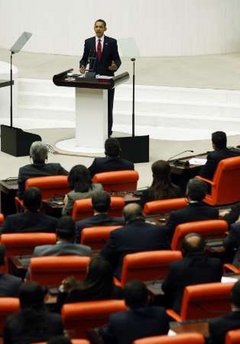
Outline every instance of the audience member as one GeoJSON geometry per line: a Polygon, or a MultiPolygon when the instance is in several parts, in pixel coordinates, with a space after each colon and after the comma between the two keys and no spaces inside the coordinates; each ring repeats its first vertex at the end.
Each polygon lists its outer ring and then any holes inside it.
{"type": "Polygon", "coordinates": [[[105,142],[105,155],[107,156],[100,158],[95,158],[91,166],[88,168],[92,178],[97,173],[113,171],[126,170],[134,170],[134,164],[126,159],[122,159],[120,156],[121,152],[121,148],[119,142],[116,138],[108,138],[105,142]]]}
{"type": "Polygon", "coordinates": [[[226,258],[229,262],[233,260],[233,265],[237,267],[239,267],[240,263],[240,223],[238,222],[236,223],[231,225],[230,229],[227,236],[225,237],[223,241],[223,245],[226,251],[226,258]]]}
{"type": "Polygon", "coordinates": [[[93,257],[90,262],[89,267],[86,278],[82,281],[78,281],[73,277],[66,278],[62,283],[59,289],[58,298],[57,304],[59,309],[65,303],[69,303],[82,301],[101,300],[115,298],[113,299],[122,298],[122,292],[121,288],[114,285],[113,276],[113,271],[110,263],[101,257],[93,257]]]}
{"type": "Polygon", "coordinates": [[[131,281],[126,284],[124,291],[124,297],[128,310],[111,314],[109,320],[107,327],[100,330],[100,334],[102,335],[105,344],[132,344],[134,340],[145,337],[167,334],[169,329],[169,319],[165,311],[162,307],[148,305],[148,291],[144,283],[140,281],[131,281]]]}
{"type": "Polygon", "coordinates": [[[76,232],[77,230],[76,238],[76,242],[80,242],[81,232],[83,228],[93,227],[94,226],[123,225],[124,221],[123,217],[113,217],[108,215],[108,211],[110,210],[111,199],[110,194],[105,191],[101,191],[94,194],[93,193],[92,200],[92,204],[94,212],[94,215],[90,217],[77,222],[76,225],[76,232]]]}
{"type": "MultiPolygon", "coordinates": [[[[5,273],[1,271],[0,276],[0,297],[4,296],[13,297],[17,297],[19,293],[19,289],[22,283],[22,279],[13,275],[6,273],[5,273]]],[[[5,264],[5,259],[6,249],[4,244],[0,244],[0,266],[2,269],[5,264]]]]}
{"type": "Polygon", "coordinates": [[[171,212],[169,218],[167,222],[167,232],[170,239],[172,239],[176,226],[182,223],[197,221],[203,220],[218,219],[219,215],[218,210],[204,203],[203,200],[207,193],[207,184],[203,181],[199,179],[190,179],[187,185],[186,195],[188,199],[188,205],[184,208],[179,209],[171,212]]]}
{"type": "Polygon", "coordinates": [[[75,235],[76,231],[75,228],[75,224],[73,220],[70,216],[64,216],[59,219],[58,224],[56,231],[57,237],[57,244],[52,244],[36,246],[33,252],[33,257],[42,256],[53,256],[68,255],[91,256],[91,248],[88,246],[75,243],[75,235]]]}
{"type": "Polygon", "coordinates": [[[71,213],[74,201],[78,199],[84,199],[92,197],[93,194],[99,191],[102,191],[103,189],[102,185],[97,183],[92,183],[90,174],[87,168],[83,165],[77,165],[71,168],[68,178],[68,180],[71,190],[65,197],[64,202],[64,207],[62,211],[62,215],[70,215],[71,213]]]}
{"type": "Polygon", "coordinates": [[[63,334],[63,327],[60,315],[48,312],[44,304],[44,299],[46,291],[40,285],[35,282],[31,282],[22,284],[19,291],[20,311],[9,316],[5,323],[3,334],[5,344],[17,344],[30,343],[43,342],[47,341],[50,337],[63,334]]]}
{"type": "Polygon", "coordinates": [[[157,225],[146,222],[143,213],[141,206],[135,203],[131,203],[124,207],[123,214],[125,221],[125,225],[121,228],[111,231],[110,237],[102,251],[101,255],[107,259],[112,265],[117,277],[120,278],[121,275],[122,261],[125,254],[143,251],[148,251],[164,249],[168,249],[170,248],[168,240],[164,231],[157,225]]]}
{"type": "Polygon", "coordinates": [[[41,205],[42,199],[40,189],[33,187],[25,190],[23,194],[23,198],[24,212],[10,215],[7,216],[2,226],[1,233],[12,233],[35,232],[55,232],[57,225],[57,219],[42,212],[41,211],[41,205]]]}
{"type": "Polygon", "coordinates": [[[231,292],[231,304],[232,312],[221,317],[216,318],[212,319],[209,320],[209,337],[207,341],[208,344],[224,344],[225,342],[225,336],[228,331],[236,329],[240,329],[240,281],[238,280],[234,285],[231,292]]]}
{"type": "Polygon", "coordinates": [[[223,274],[223,265],[220,259],[211,257],[205,255],[205,243],[200,234],[192,233],[185,236],[182,242],[182,251],[183,259],[170,264],[168,273],[162,285],[162,289],[164,292],[168,307],[173,308],[176,312],[180,312],[182,298],[185,286],[213,282],[220,282],[223,274]]]}
{"type": "Polygon", "coordinates": [[[173,198],[181,197],[182,193],[180,187],[176,185],[171,182],[171,173],[170,166],[169,162],[162,160],[158,160],[153,163],[151,168],[152,172],[153,179],[152,184],[149,188],[143,191],[140,201],[141,206],[143,207],[145,203],[150,201],[157,200],[173,198]]]}
{"type": "Polygon", "coordinates": [[[58,163],[46,163],[48,156],[48,148],[46,144],[40,141],[36,141],[31,144],[30,150],[30,157],[32,160],[32,164],[25,165],[19,169],[18,180],[18,196],[22,199],[25,186],[25,181],[29,178],[42,176],[57,175],[66,175],[69,173],[58,163]]]}
{"type": "Polygon", "coordinates": [[[219,162],[224,159],[240,155],[239,151],[235,151],[228,148],[227,147],[227,137],[225,132],[221,131],[217,131],[213,133],[212,134],[212,146],[214,150],[210,152],[208,152],[206,164],[201,168],[199,175],[203,177],[208,179],[212,179],[215,171],[219,162]]]}

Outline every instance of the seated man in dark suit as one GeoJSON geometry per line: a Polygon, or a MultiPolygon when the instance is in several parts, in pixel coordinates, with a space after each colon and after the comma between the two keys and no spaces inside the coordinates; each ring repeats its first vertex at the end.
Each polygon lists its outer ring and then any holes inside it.
{"type": "Polygon", "coordinates": [[[210,319],[209,324],[209,337],[207,341],[208,344],[224,344],[225,342],[225,336],[228,331],[236,329],[240,329],[240,281],[237,281],[234,285],[231,292],[231,302],[232,312],[221,317],[210,319]]]}
{"type": "Polygon", "coordinates": [[[182,249],[183,259],[170,264],[168,273],[162,285],[162,289],[165,293],[165,297],[167,302],[168,307],[173,308],[176,312],[180,312],[182,298],[185,287],[189,285],[216,282],[220,282],[223,274],[223,266],[220,259],[206,256],[204,251],[205,249],[205,243],[202,237],[196,233],[192,233],[185,236],[182,242],[182,249]]]}
{"type": "Polygon", "coordinates": [[[227,137],[225,132],[221,131],[217,131],[213,133],[212,134],[212,145],[214,150],[210,152],[208,152],[206,164],[201,168],[199,175],[205,178],[209,179],[213,179],[214,174],[219,162],[224,159],[232,157],[239,156],[240,152],[232,150],[227,148],[227,137]]]}
{"type": "Polygon", "coordinates": [[[42,199],[40,189],[33,187],[28,189],[24,191],[23,196],[23,204],[25,209],[23,213],[12,214],[7,216],[2,226],[1,233],[12,233],[35,232],[55,232],[57,225],[57,219],[51,216],[44,214],[41,210],[41,203],[42,199]]]}
{"type": "Polygon", "coordinates": [[[91,256],[91,248],[88,246],[75,243],[75,224],[71,216],[64,216],[59,219],[58,224],[56,231],[57,237],[57,244],[52,244],[36,246],[33,252],[33,257],[44,256],[53,256],[68,255],[91,256]]]}
{"type": "Polygon", "coordinates": [[[203,200],[207,193],[207,183],[199,179],[190,179],[187,185],[186,195],[188,199],[189,203],[186,208],[179,209],[171,212],[166,227],[169,238],[171,240],[174,234],[175,229],[178,225],[183,223],[204,220],[218,219],[219,215],[218,210],[204,203],[203,200]]]}
{"type": "Polygon", "coordinates": [[[124,207],[123,214],[125,221],[125,225],[121,228],[111,231],[110,237],[105,246],[101,251],[101,255],[111,263],[117,277],[120,278],[121,275],[122,263],[123,258],[126,254],[144,251],[148,251],[170,249],[170,245],[165,232],[160,226],[146,222],[143,213],[141,206],[135,203],[131,203],[124,207]]]}
{"type": "MultiPolygon", "coordinates": [[[[19,291],[19,289],[22,283],[22,279],[13,275],[1,272],[0,275],[0,297],[18,297],[19,291]]],[[[5,264],[5,259],[6,249],[4,244],[0,244],[0,267],[3,267],[5,264]]]]}
{"type": "Polygon", "coordinates": [[[164,308],[156,306],[148,306],[148,291],[144,283],[140,281],[131,281],[126,284],[124,291],[124,298],[126,304],[129,310],[110,314],[108,326],[100,330],[100,334],[102,335],[105,344],[132,344],[134,340],[145,337],[167,334],[169,329],[169,319],[164,309],[164,308]]]}
{"type": "Polygon", "coordinates": [[[29,178],[42,176],[61,175],[66,175],[69,173],[58,163],[46,163],[48,156],[48,149],[47,145],[40,141],[36,141],[31,144],[30,150],[30,157],[34,163],[23,166],[19,169],[18,180],[18,194],[19,198],[22,198],[25,187],[25,181],[29,178]]]}
{"type": "Polygon", "coordinates": [[[97,173],[113,171],[126,170],[134,170],[134,164],[131,162],[125,159],[120,158],[121,148],[118,140],[114,138],[108,138],[105,142],[105,153],[106,157],[100,158],[95,158],[91,166],[88,168],[92,178],[97,173]]]}
{"type": "Polygon", "coordinates": [[[77,222],[76,225],[76,242],[80,242],[81,232],[83,228],[86,228],[96,226],[102,226],[123,225],[124,221],[123,217],[113,217],[108,215],[108,212],[110,208],[111,198],[110,199],[110,194],[104,191],[102,191],[92,195],[92,204],[94,212],[94,215],[90,217],[77,222]]]}

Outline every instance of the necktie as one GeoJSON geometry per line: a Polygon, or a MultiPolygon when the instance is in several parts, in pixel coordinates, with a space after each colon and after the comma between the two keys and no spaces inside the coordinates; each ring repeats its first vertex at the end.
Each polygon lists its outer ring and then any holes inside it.
{"type": "Polygon", "coordinates": [[[98,39],[97,48],[97,57],[100,62],[102,56],[102,52],[101,39],[98,39]]]}

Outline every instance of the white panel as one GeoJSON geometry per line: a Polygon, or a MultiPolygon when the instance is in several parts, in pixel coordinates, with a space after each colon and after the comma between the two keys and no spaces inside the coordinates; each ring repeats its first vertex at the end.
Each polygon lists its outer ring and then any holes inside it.
{"type": "Polygon", "coordinates": [[[80,0],[0,0],[0,47],[9,48],[23,31],[31,31],[34,35],[23,49],[27,51],[77,55],[81,55],[84,39],[93,35],[93,24],[96,18],[102,18],[106,20],[109,28],[107,34],[116,38],[125,40],[130,37],[135,39],[135,45],[138,49],[140,56],[177,56],[232,52],[240,50],[240,27],[239,23],[240,11],[240,0],[124,0],[118,1],[100,0],[90,0],[86,1],[80,0]]]}

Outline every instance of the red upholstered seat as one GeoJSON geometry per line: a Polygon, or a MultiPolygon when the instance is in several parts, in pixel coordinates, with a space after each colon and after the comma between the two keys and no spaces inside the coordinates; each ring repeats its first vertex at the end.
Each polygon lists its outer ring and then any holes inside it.
{"type": "Polygon", "coordinates": [[[46,256],[44,257],[34,257],[30,259],[30,279],[37,282],[42,285],[55,287],[60,285],[63,279],[70,276],[74,276],[76,279],[81,280],[85,278],[90,260],[90,257],[80,256],[46,256]]]}
{"type": "MultiPolygon", "coordinates": [[[[86,199],[76,200],[74,203],[72,213],[72,217],[74,221],[77,221],[93,216],[93,211],[92,202],[91,198],[86,199]]],[[[110,216],[117,216],[121,217],[122,215],[122,211],[125,204],[124,198],[122,197],[113,197],[112,195],[111,200],[110,209],[108,213],[109,213],[110,216]]]]}
{"type": "Polygon", "coordinates": [[[156,336],[139,339],[134,341],[133,344],[188,344],[205,344],[205,341],[204,336],[198,333],[185,333],[183,334],[179,334],[175,336],[169,336],[165,335],[161,336],[156,336]]]}
{"type": "Polygon", "coordinates": [[[175,229],[175,231],[172,240],[171,246],[173,250],[181,250],[181,244],[184,237],[186,235],[193,232],[201,234],[202,237],[207,240],[219,239],[223,239],[225,237],[226,233],[228,230],[228,226],[226,221],[222,220],[204,220],[202,221],[197,221],[185,223],[178,225],[175,229]]]}
{"type": "Polygon", "coordinates": [[[94,250],[98,250],[102,249],[105,245],[110,235],[111,231],[121,227],[122,226],[96,226],[98,227],[94,227],[84,228],[81,232],[81,244],[89,246],[94,250]]]}
{"type": "Polygon", "coordinates": [[[127,281],[132,280],[139,280],[144,281],[159,280],[164,279],[167,274],[169,265],[171,262],[176,261],[182,259],[182,255],[180,251],[171,251],[165,250],[163,251],[150,251],[128,254],[124,257],[123,261],[123,265],[121,279],[119,284],[123,287],[127,281]]]}
{"type": "Polygon", "coordinates": [[[186,320],[195,319],[211,318],[221,316],[231,311],[230,294],[234,283],[224,283],[219,282],[215,283],[211,283],[195,285],[185,287],[182,302],[180,314],[178,314],[172,310],[168,310],[167,313],[177,321],[182,321],[186,320]]]}
{"type": "Polygon", "coordinates": [[[145,203],[144,208],[144,213],[146,216],[155,215],[163,213],[167,213],[173,210],[174,210],[186,207],[187,205],[187,199],[185,198],[175,198],[171,199],[157,200],[145,203]]]}
{"type": "Polygon", "coordinates": [[[78,338],[76,337],[86,338],[86,334],[87,330],[97,327],[105,325],[108,321],[109,315],[112,313],[126,310],[127,308],[123,300],[103,300],[99,301],[93,301],[79,302],[72,304],[65,304],[62,308],[61,314],[63,321],[64,327],[68,333],[71,338],[78,338]]]}
{"type": "Polygon", "coordinates": [[[222,159],[219,163],[213,177],[213,180],[206,179],[199,176],[196,177],[205,181],[211,185],[211,193],[206,196],[204,200],[207,204],[215,206],[220,205],[229,204],[240,201],[240,157],[231,157],[233,158],[222,159]]]}
{"type": "Polygon", "coordinates": [[[3,333],[3,328],[6,320],[8,316],[19,311],[20,307],[19,299],[18,298],[8,297],[1,297],[0,300],[0,335],[4,334],[3,333]]]}
{"type": "Polygon", "coordinates": [[[25,187],[26,189],[32,187],[38,187],[41,191],[43,201],[44,200],[51,198],[60,197],[62,197],[70,191],[70,188],[68,182],[68,176],[62,175],[56,175],[52,176],[45,176],[41,177],[29,178],[26,180],[25,187]]]}
{"type": "Polygon", "coordinates": [[[234,330],[230,331],[226,334],[225,343],[226,344],[239,344],[240,342],[240,329],[236,329],[238,330],[234,330]]]}
{"type": "Polygon", "coordinates": [[[96,183],[101,183],[103,186],[104,190],[109,192],[128,191],[135,191],[137,188],[137,184],[139,177],[139,175],[137,171],[133,170],[123,170],[121,171],[115,171],[99,173],[95,174],[93,178],[93,182],[96,183]]]}

